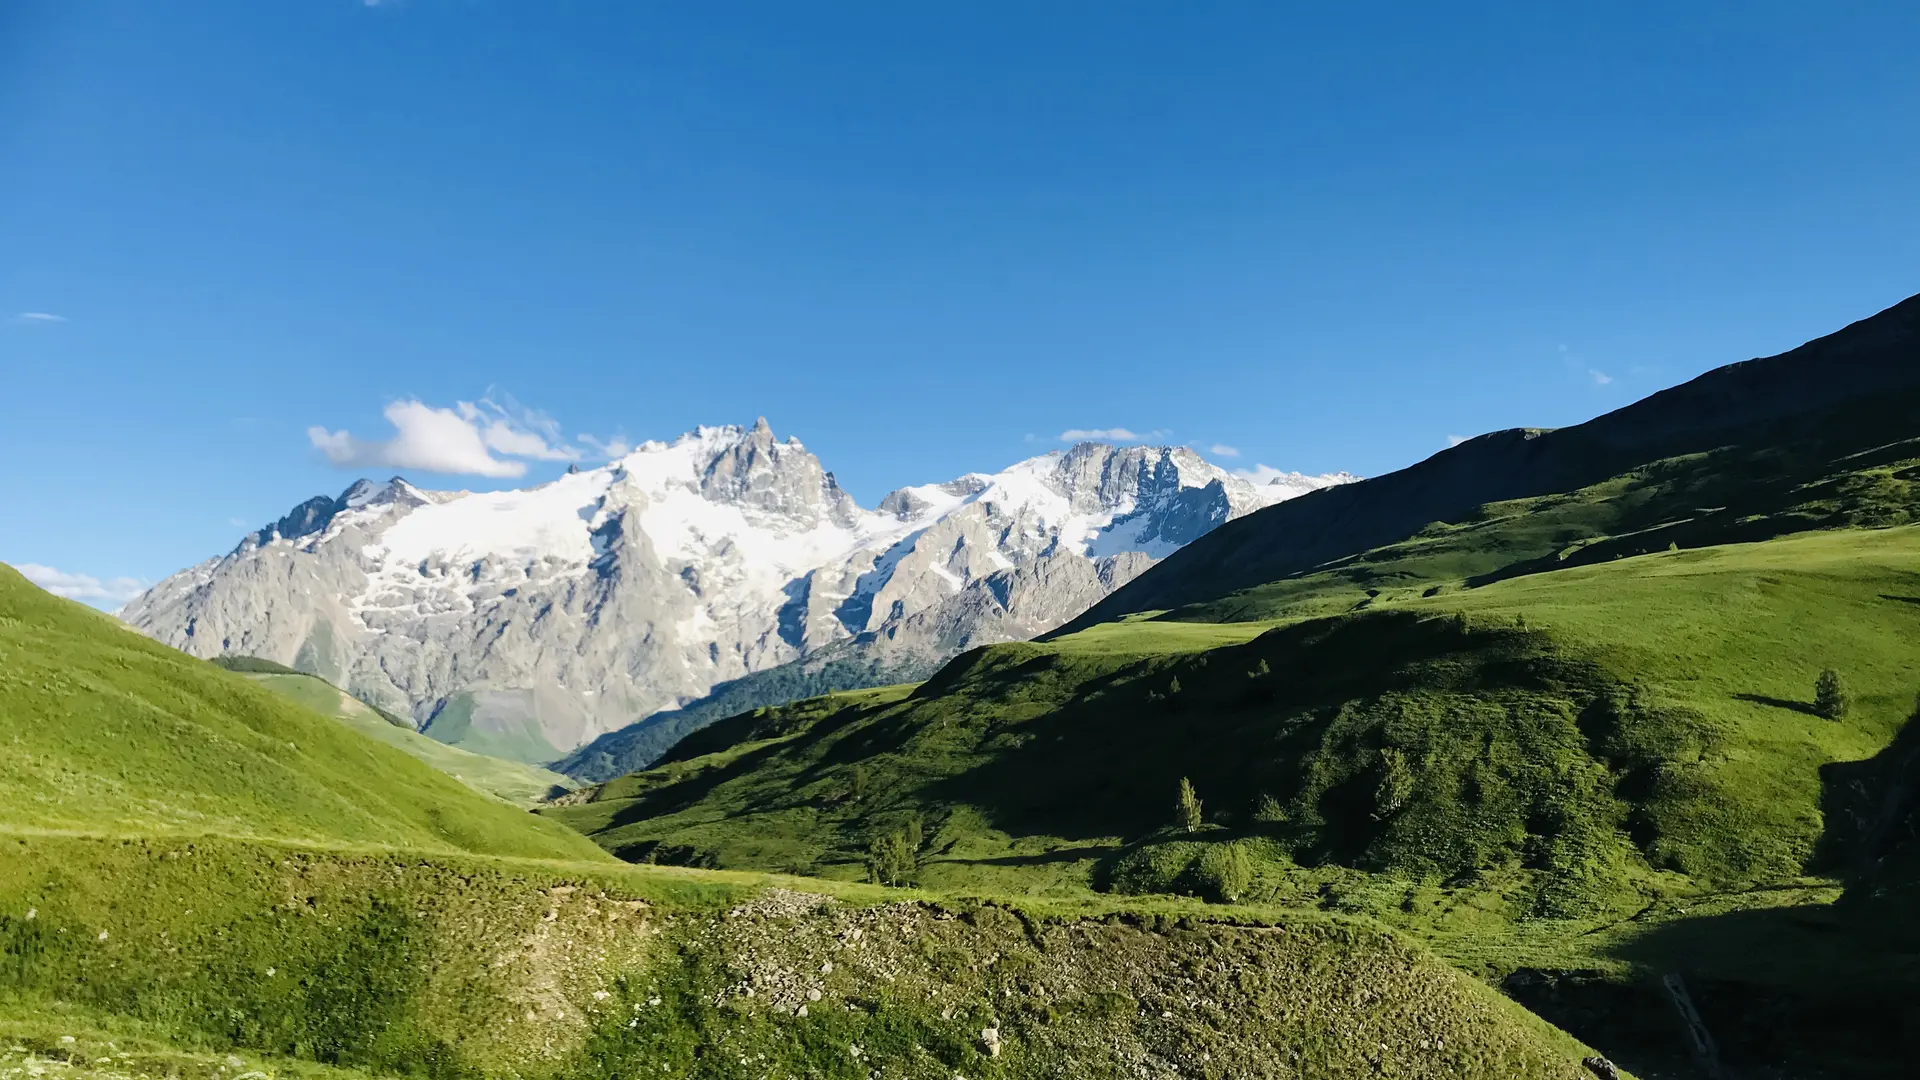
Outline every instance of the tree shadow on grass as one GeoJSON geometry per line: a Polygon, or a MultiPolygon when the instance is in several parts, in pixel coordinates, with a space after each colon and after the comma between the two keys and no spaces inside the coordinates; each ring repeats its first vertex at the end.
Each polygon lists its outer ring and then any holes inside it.
{"type": "Polygon", "coordinates": [[[1734,699],[1765,706],[1793,711],[1816,717],[1820,715],[1812,703],[1796,701],[1757,694],[1739,693],[1734,695],[1734,699]]]}
{"type": "MultiPolygon", "coordinates": [[[[1920,918],[1920,835],[1920,719],[1910,719],[1887,747],[1870,759],[1821,766],[1823,832],[1805,869],[1836,878],[1848,888],[1838,903],[1751,908],[1667,919],[1617,943],[1609,951],[1645,976],[1682,973],[1705,1023],[1738,1076],[1910,1078],[1920,1057],[1920,918]]],[[[1620,1045],[1627,1060],[1637,1051],[1660,1054],[1679,1034],[1655,1024],[1625,1025],[1618,1014],[1591,1010],[1589,1042],[1620,1045]]]]}
{"type": "Polygon", "coordinates": [[[1033,866],[1059,864],[1101,858],[1111,854],[1117,849],[1112,845],[1078,845],[1053,849],[1040,853],[979,858],[964,858],[948,857],[937,860],[957,864],[987,866],[1033,866]]]}
{"type": "MultiPolygon", "coordinates": [[[[1863,1080],[1912,1076],[1913,1063],[1920,1054],[1920,954],[1905,952],[1877,928],[1834,906],[1813,904],[1673,919],[1615,946],[1612,952],[1650,976],[1668,972],[1683,973],[1693,1001],[1726,1062],[1738,1076],[1835,1077],[1863,1080]]],[[[1617,1034],[1656,1051],[1667,1038],[1680,1045],[1678,1023],[1664,1032],[1653,1026],[1617,1034]]],[[[1595,1032],[1604,1045],[1609,1033],[1595,1032]]]]}

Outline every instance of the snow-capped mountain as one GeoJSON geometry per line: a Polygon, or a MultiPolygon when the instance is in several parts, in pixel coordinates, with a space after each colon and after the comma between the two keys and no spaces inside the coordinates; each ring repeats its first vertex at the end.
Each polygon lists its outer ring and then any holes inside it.
{"type": "Polygon", "coordinates": [[[525,760],[547,760],[662,708],[697,699],[715,685],[832,647],[887,647],[941,658],[977,643],[1029,637],[1057,626],[1172,551],[1229,519],[1347,477],[1288,477],[1260,486],[1218,468],[1187,449],[1085,444],[1018,463],[1002,472],[894,491],[873,510],[860,508],[797,440],[778,441],[763,420],[753,427],[703,427],[670,443],[650,442],[618,460],[529,489],[486,493],[426,491],[396,477],[383,485],[360,480],[336,498],[315,497],[221,556],[167,578],[123,609],[122,617],[143,632],[198,656],[247,653],[316,672],[449,742],[525,760]]]}

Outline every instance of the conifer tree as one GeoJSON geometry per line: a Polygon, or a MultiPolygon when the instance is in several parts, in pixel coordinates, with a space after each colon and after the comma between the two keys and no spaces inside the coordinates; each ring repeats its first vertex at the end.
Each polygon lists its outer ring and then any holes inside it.
{"type": "Polygon", "coordinates": [[[1850,706],[1850,695],[1838,672],[1830,668],[1822,671],[1815,682],[1814,712],[1830,720],[1839,720],[1845,716],[1850,706]]]}
{"type": "Polygon", "coordinates": [[[1179,783],[1177,806],[1177,822],[1185,831],[1190,833],[1196,830],[1202,822],[1202,804],[1189,778],[1183,776],[1179,783]]]}

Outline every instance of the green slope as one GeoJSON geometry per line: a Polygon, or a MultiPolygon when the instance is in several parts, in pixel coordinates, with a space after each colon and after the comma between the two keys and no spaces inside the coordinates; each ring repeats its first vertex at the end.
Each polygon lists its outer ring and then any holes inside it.
{"type": "Polygon", "coordinates": [[[476,794],[447,775],[235,675],[152,642],[104,615],[45,594],[9,567],[0,566],[0,705],[6,753],[0,755],[0,829],[115,834],[206,834],[376,845],[548,858],[591,858],[599,854],[568,831],[476,794]]]}
{"type": "Polygon", "coordinates": [[[455,1080],[670,1075],[756,1080],[769,1076],[1035,1079],[1068,1075],[1194,1075],[1454,1078],[1579,1080],[1583,1046],[1379,927],[1313,913],[1237,912],[1238,926],[1206,921],[1191,902],[1042,906],[950,901],[826,883],[622,866],[576,834],[483,796],[396,750],[234,674],[172,651],[0,569],[0,958],[0,1070],[31,1076],[422,1076],[455,1080]]]}
{"type": "Polygon", "coordinates": [[[466,751],[394,725],[383,714],[315,675],[289,671],[285,672],[243,672],[245,677],[318,713],[332,717],[372,739],[394,747],[481,792],[521,805],[531,805],[575,785],[567,777],[538,767],[466,751]]]}

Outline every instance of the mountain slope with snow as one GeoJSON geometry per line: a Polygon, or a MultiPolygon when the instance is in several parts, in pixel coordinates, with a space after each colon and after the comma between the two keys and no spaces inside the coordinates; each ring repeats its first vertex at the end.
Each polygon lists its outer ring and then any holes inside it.
{"type": "Polygon", "coordinates": [[[811,656],[885,653],[887,668],[931,661],[983,642],[1030,637],[1063,623],[1171,552],[1228,520],[1343,477],[1289,478],[1264,486],[1227,473],[1185,448],[1080,445],[990,473],[895,491],[871,511],[858,505],[798,440],[778,441],[763,420],[752,428],[709,427],[532,489],[483,493],[424,491],[402,480],[355,483],[338,498],[317,497],[243,540],[232,552],[171,576],[125,607],[121,617],[148,634],[198,656],[247,653],[311,671],[459,746],[527,761],[548,761],[641,717],[704,697],[714,686],[811,656]]]}

